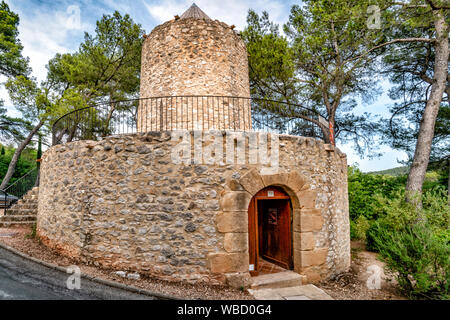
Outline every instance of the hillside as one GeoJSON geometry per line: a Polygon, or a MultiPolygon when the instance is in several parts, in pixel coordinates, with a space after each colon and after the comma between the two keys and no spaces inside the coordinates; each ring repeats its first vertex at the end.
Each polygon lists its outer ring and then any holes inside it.
{"type": "Polygon", "coordinates": [[[403,175],[408,174],[409,170],[409,167],[407,166],[400,166],[402,167],[398,167],[380,171],[367,172],[373,174],[387,175],[394,176],[399,176],[403,175]]]}

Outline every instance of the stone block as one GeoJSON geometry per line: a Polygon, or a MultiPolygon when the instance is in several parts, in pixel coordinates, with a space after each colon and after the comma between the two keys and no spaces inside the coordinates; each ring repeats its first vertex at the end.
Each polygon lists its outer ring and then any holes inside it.
{"type": "Polygon", "coordinates": [[[250,275],[249,272],[243,272],[241,273],[231,273],[225,274],[226,280],[226,284],[231,287],[237,289],[246,289],[250,287],[251,283],[252,280],[250,275]]]}
{"type": "Polygon", "coordinates": [[[287,184],[294,192],[298,193],[307,182],[305,178],[298,173],[299,172],[294,171],[294,172],[289,173],[287,184]]]}
{"type": "Polygon", "coordinates": [[[248,207],[251,199],[251,195],[247,192],[243,191],[235,191],[231,192],[227,192],[223,194],[220,200],[220,204],[222,209],[222,211],[239,211],[248,210],[248,207]]]}
{"type": "Polygon", "coordinates": [[[256,170],[252,170],[248,172],[247,172],[239,181],[243,188],[248,191],[252,196],[262,189],[264,189],[265,186],[261,177],[257,171],[256,170]]]}
{"type": "Polygon", "coordinates": [[[233,179],[228,182],[228,188],[229,186],[230,190],[235,191],[244,191],[243,187],[240,184],[237,180],[233,179]]]}
{"type": "Polygon", "coordinates": [[[248,233],[226,233],[224,237],[224,248],[227,252],[231,253],[238,252],[247,252],[248,250],[248,233]]]}
{"type": "Polygon", "coordinates": [[[316,283],[320,282],[322,279],[320,272],[314,268],[304,268],[306,269],[302,270],[302,273],[305,277],[305,284],[309,284],[316,283]]]}
{"type": "Polygon", "coordinates": [[[220,252],[218,253],[212,253],[208,254],[208,261],[209,267],[212,273],[231,273],[246,272],[248,271],[249,259],[248,254],[242,253],[224,253],[220,252]]]}
{"type": "Polygon", "coordinates": [[[268,187],[274,185],[287,185],[288,181],[288,174],[286,173],[277,173],[279,174],[267,175],[263,175],[261,176],[265,187],[268,187]]]}
{"type": "Polygon", "coordinates": [[[318,215],[314,215],[306,214],[302,213],[299,220],[300,221],[300,225],[295,225],[294,227],[294,231],[297,230],[301,232],[316,232],[321,230],[324,222],[322,216],[318,215]]]}
{"type": "Polygon", "coordinates": [[[248,232],[248,211],[234,211],[230,212],[223,212],[219,213],[216,217],[216,226],[218,231],[224,233],[244,233],[248,232]]]}
{"type": "Polygon", "coordinates": [[[326,261],[327,256],[328,252],[328,248],[319,248],[321,249],[317,249],[310,251],[300,251],[300,263],[302,268],[306,267],[315,266],[319,266],[325,263],[326,261]]]}
{"type": "Polygon", "coordinates": [[[317,196],[317,192],[313,190],[305,190],[298,192],[297,195],[298,196],[301,208],[310,209],[314,209],[315,207],[316,200],[317,196]]]}
{"type": "Polygon", "coordinates": [[[294,248],[298,249],[299,250],[313,250],[315,246],[315,238],[313,233],[311,232],[302,232],[304,233],[298,232],[294,232],[294,248]]]}

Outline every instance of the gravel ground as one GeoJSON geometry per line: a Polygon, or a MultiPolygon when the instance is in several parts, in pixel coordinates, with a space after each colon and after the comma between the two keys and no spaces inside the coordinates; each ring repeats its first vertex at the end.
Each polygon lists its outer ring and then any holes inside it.
{"type": "Polygon", "coordinates": [[[368,268],[374,265],[380,268],[379,270],[383,270],[385,264],[378,260],[376,253],[366,251],[364,243],[357,241],[352,241],[351,245],[352,249],[352,264],[349,272],[339,275],[336,279],[321,283],[317,285],[336,300],[404,300],[406,299],[399,291],[393,276],[388,274],[381,273],[381,289],[369,289],[366,283],[369,277],[373,275],[373,272],[368,272],[368,268]]]}
{"type": "Polygon", "coordinates": [[[10,228],[0,228],[0,242],[16,249],[28,255],[43,261],[65,267],[72,265],[76,265],[80,267],[81,271],[86,274],[107,280],[114,281],[159,293],[176,296],[184,299],[193,300],[199,299],[204,300],[250,300],[254,298],[246,292],[236,290],[221,286],[197,285],[174,282],[163,281],[142,276],[140,280],[134,280],[117,276],[113,270],[101,269],[96,267],[80,264],[76,261],[60,255],[43,245],[37,240],[30,237],[31,231],[31,227],[12,227],[10,228]]]}

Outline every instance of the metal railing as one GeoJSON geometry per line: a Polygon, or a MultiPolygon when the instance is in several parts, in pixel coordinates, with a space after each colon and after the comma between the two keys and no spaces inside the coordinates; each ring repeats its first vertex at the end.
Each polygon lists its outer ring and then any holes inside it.
{"type": "Polygon", "coordinates": [[[222,130],[245,131],[262,131],[318,138],[325,140],[329,134],[325,119],[317,112],[295,104],[271,100],[240,97],[212,96],[169,96],[167,97],[156,97],[106,103],[75,110],[63,116],[54,123],[52,129],[53,145],[79,140],[96,140],[106,136],[154,131],[191,130],[222,130]]]}
{"type": "Polygon", "coordinates": [[[5,209],[10,208],[13,204],[19,200],[29,191],[36,185],[38,174],[38,169],[39,168],[35,167],[13,183],[7,187],[3,190],[0,190],[0,208],[5,209]]]}

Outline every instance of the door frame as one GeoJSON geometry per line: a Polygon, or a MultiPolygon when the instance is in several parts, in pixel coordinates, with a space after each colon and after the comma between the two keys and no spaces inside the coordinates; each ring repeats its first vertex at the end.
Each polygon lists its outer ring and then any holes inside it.
{"type": "Polygon", "coordinates": [[[288,247],[289,255],[289,270],[293,269],[293,230],[292,226],[293,220],[293,211],[291,197],[281,187],[275,186],[269,186],[259,191],[251,200],[248,209],[249,251],[249,264],[254,266],[254,270],[250,270],[250,274],[254,276],[258,275],[259,263],[260,230],[261,228],[258,217],[259,217],[259,203],[265,200],[288,200],[289,210],[289,249],[288,247]],[[273,191],[273,196],[268,196],[268,191],[273,191]]]}

